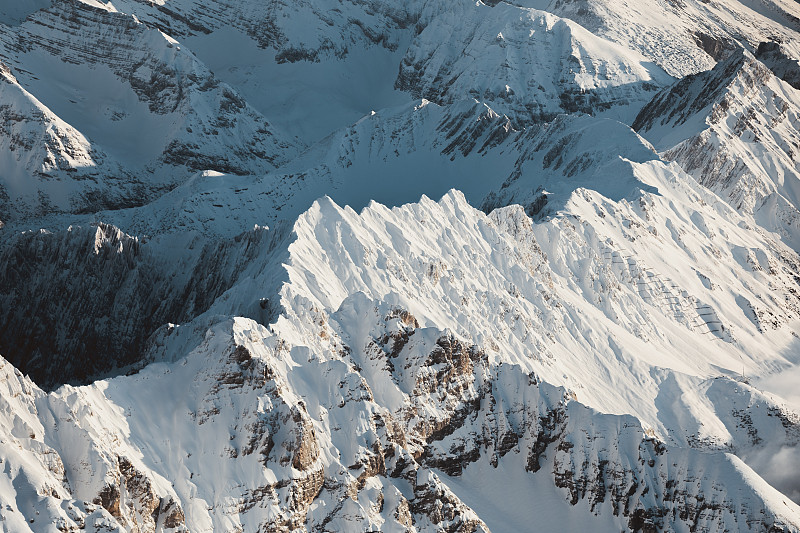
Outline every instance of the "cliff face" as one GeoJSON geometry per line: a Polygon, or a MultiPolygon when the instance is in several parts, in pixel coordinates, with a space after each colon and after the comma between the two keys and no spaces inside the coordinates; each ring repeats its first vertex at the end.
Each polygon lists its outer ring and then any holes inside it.
{"type": "MultiPolygon", "coordinates": [[[[101,224],[89,228],[77,227],[55,234],[45,232],[20,235],[2,254],[0,284],[4,309],[14,310],[2,316],[2,352],[15,354],[8,360],[46,388],[66,383],[84,383],[106,373],[141,367],[148,338],[165,324],[186,322],[208,310],[212,303],[239,280],[246,269],[262,268],[268,270],[275,267],[264,263],[270,252],[281,240],[281,233],[259,228],[228,240],[207,242],[197,236],[175,249],[174,242],[151,244],[129,236],[112,226],[101,224]]],[[[269,316],[270,308],[254,300],[250,308],[239,309],[239,314],[264,319],[269,316]]]]}

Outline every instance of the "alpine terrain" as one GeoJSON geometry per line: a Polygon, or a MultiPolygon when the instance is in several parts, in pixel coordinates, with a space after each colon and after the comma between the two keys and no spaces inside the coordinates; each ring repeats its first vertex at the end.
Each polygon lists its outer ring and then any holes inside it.
{"type": "Polygon", "coordinates": [[[0,0],[0,532],[295,532],[800,532],[800,2],[794,0],[442,0],[0,0]]]}

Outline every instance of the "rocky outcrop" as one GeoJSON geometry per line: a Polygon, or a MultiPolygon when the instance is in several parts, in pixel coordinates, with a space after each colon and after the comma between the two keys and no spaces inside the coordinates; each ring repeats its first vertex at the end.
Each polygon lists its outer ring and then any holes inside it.
{"type": "Polygon", "coordinates": [[[755,53],[755,57],[764,64],[769,67],[774,74],[796,89],[800,89],[800,60],[791,56],[786,49],[778,43],[769,41],[760,43],[755,53]]]}
{"type": "Polygon", "coordinates": [[[279,2],[267,6],[252,2],[241,3],[228,0],[214,0],[212,4],[192,2],[167,2],[162,5],[143,2],[132,3],[127,7],[141,20],[181,40],[196,35],[206,35],[221,28],[235,28],[252,38],[260,48],[274,48],[278,63],[307,61],[318,62],[328,59],[345,57],[353,49],[370,45],[396,49],[404,33],[413,30],[420,15],[421,6],[414,2],[399,6],[381,1],[353,1],[342,7],[334,8],[326,4],[279,2]],[[304,21],[305,27],[298,25],[297,20],[304,21]]]}
{"type": "Polygon", "coordinates": [[[22,10],[0,34],[0,133],[9,148],[0,160],[0,218],[11,218],[0,243],[0,349],[18,368],[0,359],[0,521],[7,530],[216,531],[400,531],[413,533],[580,529],[606,531],[800,531],[800,510],[773,467],[797,463],[800,420],[789,408],[748,384],[793,364],[798,335],[800,256],[766,229],[783,228],[790,242],[798,116],[789,67],[796,21],[784,1],[755,4],[656,0],[644,10],[617,0],[553,2],[544,13],[542,2],[410,2],[398,7],[383,0],[273,2],[169,0],[164,2],[58,0],[22,10]],[[246,102],[245,91],[304,102],[301,85],[344,79],[330,100],[345,99],[363,117],[327,136],[340,117],[289,106],[283,123],[306,121],[322,140],[303,153],[246,102]],[[21,217],[127,206],[159,196],[149,205],[95,215],[114,224],[77,224],[64,231],[17,234],[21,217]],[[207,58],[223,55],[215,72],[248,85],[241,93],[210,72],[187,47],[197,45],[207,58]],[[622,121],[666,84],[634,123],[647,142],[622,121]],[[734,49],[768,38],[784,44],[760,46],[759,58],[734,49]],[[371,102],[400,104],[404,93],[420,100],[370,112],[371,102]],[[363,82],[370,99],[343,89],[363,82]],[[652,60],[673,74],[693,74],[675,84],[652,60]],[[389,63],[389,74],[363,66],[389,63]],[[294,225],[264,229],[283,217],[294,225]],[[369,72],[339,77],[345,67],[369,72]]]}
{"type": "MultiPolygon", "coordinates": [[[[9,480],[13,480],[17,493],[3,493],[4,506],[0,514],[6,527],[15,531],[23,531],[39,527],[55,527],[62,531],[186,531],[184,514],[180,504],[172,497],[157,490],[150,475],[124,457],[108,458],[107,464],[90,464],[90,460],[97,457],[90,451],[83,456],[84,464],[80,466],[71,463],[70,453],[75,451],[60,449],[59,430],[70,435],[78,420],[54,418],[45,394],[4,360],[0,358],[0,382],[3,390],[0,412],[3,428],[0,439],[4,445],[0,457],[9,480]],[[97,468],[98,481],[105,478],[104,485],[96,489],[82,484],[75,470],[97,468]],[[26,495],[32,495],[36,504],[32,506],[25,503],[26,495]],[[91,503],[75,495],[76,489],[84,497],[90,495],[91,503]]],[[[90,450],[102,444],[79,437],[69,444],[79,449],[90,450]]]]}
{"type": "Polygon", "coordinates": [[[93,502],[107,510],[113,517],[129,531],[138,532],[156,531],[160,529],[185,530],[185,516],[181,507],[171,496],[161,497],[157,494],[150,480],[145,473],[141,472],[126,457],[119,457],[113,480],[105,485],[93,502]]]}
{"type": "MultiPolygon", "coordinates": [[[[385,358],[387,365],[379,367],[390,373],[400,389],[408,391],[405,406],[396,410],[395,417],[403,424],[410,451],[421,445],[417,460],[423,465],[457,478],[475,462],[495,468],[516,456],[524,457],[525,468],[532,476],[548,476],[555,487],[564,489],[570,505],[587,505],[593,513],[619,517],[620,523],[632,531],[661,530],[679,527],[689,530],[723,531],[731,520],[742,521],[762,529],[794,527],[786,521],[732,506],[717,480],[727,478],[739,469],[738,463],[718,453],[712,460],[702,452],[669,446],[647,434],[635,418],[600,415],[573,401],[573,393],[554,388],[513,365],[492,366],[480,352],[447,335],[435,339],[432,351],[422,337],[433,339],[432,333],[418,327],[414,316],[402,309],[392,309],[377,325],[389,331],[367,343],[367,356],[374,362],[385,358]],[[427,422],[425,412],[438,414],[438,418],[427,422]]],[[[427,485],[418,481],[421,470],[417,470],[412,510],[445,521],[448,516],[447,492],[438,492],[432,499],[427,485]]],[[[396,462],[387,470],[391,476],[409,478],[408,463],[396,462]]],[[[444,528],[449,531],[469,531],[486,526],[478,523],[462,522],[444,528]]],[[[800,426],[790,422],[786,436],[793,443],[800,426]]]]}

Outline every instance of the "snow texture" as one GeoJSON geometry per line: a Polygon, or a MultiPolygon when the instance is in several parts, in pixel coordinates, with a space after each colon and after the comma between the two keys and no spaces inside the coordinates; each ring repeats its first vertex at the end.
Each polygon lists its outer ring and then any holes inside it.
{"type": "Polygon", "coordinates": [[[800,353],[800,92],[800,8],[792,0],[656,0],[646,5],[625,0],[413,1],[400,5],[382,0],[327,1],[61,0],[0,3],[0,496],[0,531],[412,531],[800,531],[800,410],[796,390],[800,353]]]}

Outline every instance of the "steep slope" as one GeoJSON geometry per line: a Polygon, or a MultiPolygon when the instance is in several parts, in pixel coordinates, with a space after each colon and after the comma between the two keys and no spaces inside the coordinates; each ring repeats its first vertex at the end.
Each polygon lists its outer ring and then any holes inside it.
{"type": "Polygon", "coordinates": [[[767,0],[763,1],[737,0],[722,2],[656,0],[645,5],[627,0],[582,0],[566,2],[558,0],[516,0],[511,3],[544,10],[575,21],[593,33],[640,53],[656,63],[671,75],[679,78],[712,68],[717,61],[724,59],[734,50],[744,47],[753,53],[761,41],[770,40],[787,43],[795,49],[800,29],[800,10],[795,2],[788,0],[767,0]]]}
{"type": "Polygon", "coordinates": [[[189,47],[221,79],[233,86],[255,108],[270,118],[270,123],[310,144],[347,125],[373,110],[408,102],[408,96],[393,89],[399,62],[416,30],[421,2],[398,3],[381,1],[330,2],[324,1],[284,2],[170,0],[158,2],[118,0],[112,3],[120,11],[133,14],[150,27],[157,28],[189,47]]]}
{"type": "Polygon", "coordinates": [[[800,120],[800,94],[747,52],[739,51],[710,71],[686,78],[658,95],[640,113],[632,126],[654,143],[667,159],[676,161],[702,184],[717,192],[739,210],[754,215],[757,221],[768,230],[777,232],[797,250],[800,225],[800,120]]]}
{"type": "Polygon", "coordinates": [[[653,148],[626,125],[610,119],[594,119],[562,115],[551,122],[526,129],[513,140],[519,154],[512,172],[501,186],[491,191],[482,199],[481,208],[488,213],[494,208],[515,204],[521,204],[529,216],[543,216],[553,214],[563,207],[577,188],[585,188],[593,190],[613,200],[620,200],[637,188],[649,189],[647,185],[638,180],[630,170],[630,162],[643,163],[660,159],[653,148]]]}
{"type": "MultiPolygon", "coordinates": [[[[277,247],[287,232],[285,219],[292,220],[327,191],[354,206],[364,206],[373,198],[395,203],[416,200],[420,190],[441,195],[457,180],[477,200],[502,181],[504,174],[511,173],[514,156],[503,159],[502,146],[516,150],[509,140],[516,135],[506,118],[473,101],[442,107],[426,102],[383,111],[333,135],[278,172],[261,177],[221,175],[215,172],[198,175],[152,203],[138,208],[78,217],[70,222],[75,227],[50,233],[33,231],[7,239],[0,260],[0,297],[4,308],[14,310],[0,317],[0,351],[44,388],[67,382],[85,382],[114,369],[138,363],[148,337],[163,324],[185,322],[205,311],[214,300],[235,283],[244,269],[277,269],[262,249],[277,247]],[[127,233],[92,219],[111,221],[127,233]],[[53,360],[64,362],[53,372],[53,360]],[[493,181],[483,177],[491,172],[497,175],[493,181]],[[42,299],[59,304],[41,306],[42,299]],[[128,235],[153,236],[139,240],[128,235]]],[[[245,316],[263,317],[257,303],[245,316]]]]}
{"type": "Polygon", "coordinates": [[[660,68],[646,64],[643,56],[597,37],[575,23],[542,11],[520,8],[503,3],[491,7],[479,4],[459,3],[433,17],[413,42],[402,61],[396,87],[441,104],[469,96],[486,102],[498,112],[508,115],[517,126],[548,120],[560,112],[598,113],[613,108],[624,115],[624,107],[635,107],[659,86],[671,80],[660,68]],[[448,40],[442,41],[441,35],[449,35],[448,40]]]}
{"type": "Polygon", "coordinates": [[[294,142],[277,131],[241,95],[257,103],[258,109],[279,115],[280,125],[311,142],[374,108],[400,103],[404,92],[448,104],[473,96],[511,119],[516,126],[554,117],[558,111],[604,113],[628,122],[649,93],[671,79],[644,58],[656,59],[672,74],[695,72],[730,54],[738,40],[754,49],[765,37],[784,42],[784,56],[797,56],[794,6],[780,1],[759,6],[738,2],[722,5],[689,2],[677,7],[662,1],[646,12],[618,2],[531,2],[522,6],[471,4],[412,3],[398,9],[383,2],[355,3],[334,9],[321,5],[236,3],[207,6],[184,0],[160,3],[125,1],[108,4],[66,0],[35,6],[8,19],[15,24],[3,32],[2,57],[24,88],[91,142],[92,148],[123,162],[134,186],[118,196],[91,191],[66,197],[59,190],[49,204],[29,200],[19,206],[22,213],[38,213],[50,206],[76,205],[69,211],[143,203],[184,180],[190,171],[209,169],[237,174],[266,172],[295,155],[294,142]],[[154,28],[190,42],[230,81],[245,88],[242,94],[218,80],[184,46],[154,28]],[[342,77],[341,70],[371,71],[371,75],[342,77]],[[438,35],[451,34],[453,46],[442,46],[438,35]],[[137,131],[162,132],[157,135],[136,135],[137,131]],[[112,27],[125,29],[117,33],[104,30],[112,27]],[[399,64],[399,72],[384,65],[399,64]]]}
{"type": "Polygon", "coordinates": [[[800,369],[800,162],[800,102],[797,89],[800,11],[795,0],[656,0],[645,5],[621,0],[347,1],[37,0],[22,4],[0,0],[0,310],[0,529],[15,531],[525,531],[800,531],[800,415],[784,402],[779,384],[800,369]]]}
{"type": "Polygon", "coordinates": [[[396,105],[411,98],[424,98],[443,105],[474,97],[511,118],[517,126],[564,111],[601,112],[612,108],[615,115],[628,117],[658,88],[672,81],[660,68],[646,62],[642,55],[592,35],[577,24],[543,12],[500,3],[492,7],[480,2],[411,2],[399,8],[382,1],[310,5],[274,3],[268,8],[249,1],[232,5],[217,3],[210,11],[186,0],[171,0],[162,5],[139,2],[114,2],[118,9],[136,14],[142,21],[157,26],[192,47],[222,77],[239,88],[255,106],[307,141],[315,141],[374,109],[396,105]],[[449,34],[447,46],[440,38],[449,34]]]}
{"type": "MultiPolygon", "coordinates": [[[[117,0],[114,4],[122,11],[134,13],[141,19],[182,40],[204,35],[219,45],[231,37],[231,32],[220,28],[236,28],[236,35],[246,35],[264,49],[274,50],[276,62],[333,61],[372,46],[401,51],[415,35],[422,34],[406,55],[398,82],[402,87],[420,71],[420,62],[434,54],[439,58],[424,66],[428,70],[443,67],[442,59],[476,64],[473,69],[489,70],[516,83],[508,83],[516,92],[516,99],[522,99],[530,89],[516,79],[530,58],[520,44],[530,37],[519,32],[530,7],[573,21],[598,37],[616,43],[627,50],[621,57],[591,65],[586,56],[620,51],[606,45],[600,50],[590,45],[603,40],[593,37],[588,40],[578,29],[577,42],[588,45],[576,59],[586,64],[566,64],[547,75],[556,75],[561,69],[570,77],[568,69],[578,67],[591,75],[593,67],[601,74],[588,84],[584,74],[583,89],[609,82],[602,75],[618,61],[645,56],[673,76],[680,77],[708,69],[742,44],[753,52],[765,39],[783,42],[794,49],[800,27],[800,10],[789,0],[762,2],[741,1],[714,3],[692,0],[678,4],[665,0],[652,1],[646,8],[624,0],[563,2],[554,0],[525,0],[509,2],[410,2],[399,8],[382,1],[344,3],[337,6],[275,3],[268,8],[249,2],[230,4],[216,1],[208,10],[192,0],[172,0],[156,3],[117,0]],[[454,29],[460,34],[454,39],[457,50],[444,50],[436,36],[454,29]],[[508,46],[508,64],[485,57],[488,51],[497,56],[508,46]],[[457,51],[479,50],[481,55],[472,53],[473,59],[457,57],[457,51]]],[[[461,69],[451,73],[442,68],[440,81],[434,71],[425,85],[413,87],[419,95],[436,101],[421,90],[461,74],[461,69]]],[[[534,92],[528,104],[545,104],[543,96],[534,92]]],[[[497,83],[491,94],[496,97],[505,85],[497,83]]],[[[280,72],[291,75],[294,69],[287,67],[280,72]]],[[[482,92],[488,87],[467,87],[482,92]]],[[[476,83],[476,79],[465,79],[461,83],[476,83]]],[[[640,75],[632,69],[624,75],[640,75]]],[[[566,41],[557,38],[554,44],[559,45],[566,41]]],[[[577,26],[569,21],[568,26],[574,30],[577,26]]],[[[249,66],[258,69],[258,61],[249,66]]],[[[537,42],[545,35],[534,37],[537,42]]]]}
{"type": "MultiPolygon", "coordinates": [[[[499,188],[484,200],[485,210],[517,202],[539,217],[556,215],[580,203],[581,216],[591,215],[601,229],[615,223],[604,238],[590,237],[574,256],[598,255],[598,263],[589,269],[592,277],[604,278],[605,266],[635,261],[632,271],[613,274],[630,278],[626,283],[654,283],[659,310],[673,323],[666,331],[692,329],[730,340],[729,332],[716,331],[714,314],[729,314],[724,327],[738,324],[751,332],[793,321],[796,304],[792,295],[793,255],[753,228],[753,221],[719,205],[717,197],[683,182],[689,178],[675,167],[666,167],[648,145],[626,126],[610,120],[566,117],[536,131],[513,132],[506,119],[475,103],[442,108],[431,104],[373,116],[331,138],[328,145],[306,154],[308,161],[323,161],[319,166],[301,172],[263,178],[200,176],[149,206],[105,215],[129,233],[157,236],[144,246],[111,228],[19,236],[3,253],[2,298],[12,310],[4,319],[3,349],[27,372],[35,372],[35,349],[62,354],[79,361],[96,352],[80,344],[87,339],[101,340],[111,353],[125,346],[124,357],[111,356],[95,372],[135,362],[145,339],[163,323],[187,321],[210,308],[215,298],[236,284],[241,272],[273,272],[282,261],[264,256],[263,247],[277,247],[286,232],[259,230],[237,237],[244,228],[274,223],[283,216],[292,218],[326,188],[358,208],[368,198],[389,191],[387,199],[399,204],[420,189],[434,191],[462,172],[474,203],[480,201],[487,187],[499,188]],[[721,310],[706,313],[706,291],[715,286],[745,291],[726,298],[721,310]],[[716,235],[725,233],[731,276],[718,281],[711,279],[719,271],[716,235]],[[56,314],[38,306],[35,294],[42,291],[48,294],[72,294],[56,314]],[[643,249],[600,245],[605,237],[617,243],[644,238],[653,240],[653,256],[642,257],[643,249]],[[692,269],[675,272],[670,255],[665,255],[664,236],[692,269]],[[690,298],[675,288],[666,288],[667,279],[687,280],[701,292],[690,298]],[[184,292],[192,279],[219,280],[202,286],[206,294],[184,292]],[[696,208],[683,207],[699,198],[715,207],[711,213],[695,214],[696,208]],[[480,167],[497,173],[495,180],[467,181],[480,167]],[[436,123],[447,141],[439,144],[420,134],[431,130],[436,123]],[[661,281],[652,281],[643,269],[661,265],[661,281]],[[761,273],[770,272],[768,278],[743,284],[736,279],[761,273]],[[672,205],[662,201],[664,180],[670,183],[672,205]],[[709,218],[727,221],[720,232],[708,228],[709,218]],[[434,172],[438,165],[455,172],[442,178],[422,171],[434,172]],[[614,201],[640,206],[643,213],[615,207],[614,201]],[[659,200],[654,206],[638,197],[644,192],[659,200]],[[397,190],[374,179],[374,175],[398,185],[397,190]],[[105,317],[118,315],[131,320],[108,321],[105,317]],[[696,235],[692,245],[686,245],[684,235],[696,235]],[[306,187],[297,189],[280,184],[301,183],[306,187]],[[220,236],[206,240],[197,234],[220,236]],[[744,231],[741,241],[732,237],[744,231]]],[[[626,311],[610,304],[604,312],[623,328],[649,339],[654,317],[647,312],[625,321],[626,311]]],[[[771,363],[755,363],[762,356],[772,361],[786,340],[771,348],[759,342],[741,348],[747,358],[766,370],[771,363]]],[[[246,305],[219,312],[266,319],[256,299],[248,297],[246,305]]],[[[277,282],[269,281],[258,297],[273,299],[277,282]]],[[[452,323],[446,326],[465,331],[481,326],[452,323]]],[[[37,372],[44,385],[54,382],[37,372]]],[[[91,373],[66,379],[87,379],[91,373]]],[[[565,277],[590,275],[583,271],[565,277]]]]}
{"type": "MultiPolygon", "coordinates": [[[[47,395],[0,357],[0,419],[3,423],[0,451],[4,474],[0,480],[0,493],[4,504],[0,514],[4,529],[11,531],[37,531],[55,529],[62,531],[156,531],[186,531],[183,512],[173,497],[174,493],[164,479],[154,480],[151,473],[144,474],[126,459],[107,454],[97,437],[79,426],[79,420],[93,416],[85,407],[76,405],[78,412],[49,401],[47,395]],[[86,478],[89,471],[98,475],[92,479],[86,478]],[[125,500],[120,502],[120,489],[125,500]]],[[[98,412],[98,417],[106,424],[111,422],[111,418],[98,412]]]]}
{"type": "MultiPolygon", "coordinates": [[[[667,166],[632,165],[637,176],[658,188],[660,194],[633,192],[618,203],[578,189],[567,208],[566,214],[533,227],[518,207],[500,210],[485,219],[477,216],[461,195],[449,194],[438,204],[427,200],[390,211],[376,204],[359,215],[328,203],[312,209],[304,217],[313,217],[313,228],[294,227],[300,239],[290,246],[291,262],[287,263],[291,284],[283,289],[284,313],[289,313],[287,327],[294,322],[302,323],[307,311],[298,314],[297,305],[321,309],[339,309],[348,295],[363,293],[370,300],[395,302],[410,311],[422,327],[449,329],[458,337],[485,348],[491,362],[495,358],[533,370],[546,381],[572,388],[583,403],[609,412],[631,412],[660,433],[673,423],[660,419],[655,396],[667,374],[652,371],[654,367],[694,376],[716,376],[725,367],[731,376],[740,375],[742,360],[748,366],[748,375],[769,371],[775,364],[786,364],[781,348],[789,347],[795,337],[791,333],[797,327],[797,297],[792,295],[797,257],[784,246],[737,225],[735,212],[695,185],[685,176],[679,182],[667,166]],[[730,265],[730,277],[717,267],[718,277],[702,279],[712,264],[699,259],[700,251],[714,242],[710,228],[727,234],[731,248],[714,260],[730,265]],[[747,249],[773,250],[774,271],[742,269],[747,249]],[[769,308],[777,320],[759,327],[738,303],[749,298],[755,308],[769,308]],[[787,300],[759,300],[760,286],[783,284],[787,300]],[[618,380],[624,391],[588,385],[598,376],[629,375],[618,380]],[[704,200],[710,206],[699,209],[675,201],[686,192],[686,179],[697,200],[704,200]],[[636,241],[638,256],[615,266],[614,256],[630,256],[625,243],[636,241]],[[688,231],[704,219],[707,233],[688,231]],[[297,304],[284,303],[294,291],[297,304]]],[[[231,292],[220,312],[248,292],[231,292]]],[[[320,350],[327,342],[322,334],[320,350]]]]}
{"type": "Polygon", "coordinates": [[[278,62],[319,61],[347,55],[351,50],[366,45],[378,45],[391,49],[398,47],[398,30],[413,29],[421,2],[408,2],[401,6],[383,0],[338,2],[316,1],[287,2],[280,1],[267,4],[249,1],[214,0],[210,3],[197,0],[164,0],[157,2],[141,0],[116,0],[112,3],[121,11],[134,14],[143,21],[177,38],[181,38],[210,33],[221,28],[234,28],[255,40],[261,48],[273,48],[277,53],[278,62]]]}
{"type": "MultiPolygon", "coordinates": [[[[99,213],[93,218],[114,224],[130,234],[149,235],[200,230],[207,235],[232,237],[255,225],[272,226],[277,220],[292,221],[311,206],[316,199],[327,194],[355,208],[365,207],[372,199],[392,206],[418,200],[422,193],[440,197],[456,184],[477,202],[512,173],[519,146],[513,142],[519,135],[507,118],[475,100],[466,100],[442,107],[423,100],[370,113],[351,126],[337,130],[276,171],[262,176],[235,176],[216,173],[200,173],[150,205],[135,209],[99,213]]],[[[87,217],[76,217],[71,223],[87,223],[87,217]]]]}
{"type": "Polygon", "coordinates": [[[787,47],[775,42],[761,42],[756,52],[756,58],[763,63],[777,76],[796,89],[800,89],[800,60],[794,57],[792,51],[787,49],[787,47]]]}
{"type": "MultiPolygon", "coordinates": [[[[248,277],[248,269],[277,270],[280,263],[271,265],[269,252],[281,243],[285,230],[270,231],[259,227],[235,237],[209,241],[196,234],[172,235],[150,242],[129,236],[112,226],[100,224],[88,227],[73,227],[55,234],[47,232],[21,234],[10,244],[0,260],[0,290],[3,309],[11,309],[0,318],[0,344],[10,362],[35,379],[40,386],[49,388],[65,383],[85,383],[103,375],[140,368],[149,337],[165,324],[185,322],[206,311],[212,303],[233,285],[248,277]]],[[[250,309],[238,308],[239,314],[266,321],[270,314],[255,301],[250,309]]]]}
{"type": "Polygon", "coordinates": [[[125,199],[139,195],[143,186],[118,163],[97,147],[92,145],[82,134],[62,120],[24,89],[5,66],[0,62],[0,147],[4,155],[0,160],[0,220],[59,211],[98,209],[114,207],[125,203],[125,199]]]}
{"type": "MultiPolygon", "coordinates": [[[[255,267],[191,324],[163,329],[154,341],[150,357],[158,361],[136,374],[45,394],[10,370],[7,381],[21,391],[3,411],[13,417],[23,410],[34,435],[2,437],[21,446],[35,475],[47,479],[43,441],[63,462],[63,501],[97,501],[120,525],[141,527],[170,515],[170,525],[199,529],[369,529],[425,531],[507,530],[525,519],[524,511],[489,512],[500,478],[518,510],[545,500],[549,507],[541,529],[560,532],[565,524],[597,530],[799,530],[800,508],[775,491],[729,451],[745,457],[772,442],[795,450],[800,434],[797,416],[747,385],[727,378],[746,352],[749,374],[781,362],[750,349],[757,343],[765,350],[789,340],[798,320],[759,332],[733,314],[731,289],[709,288],[681,257],[692,257],[706,241],[685,231],[705,216],[707,227],[726,232],[732,243],[769,246],[757,232],[736,226],[736,214],[686,177],[658,163],[631,164],[661,195],[639,192],[640,202],[614,202],[578,189],[565,214],[534,227],[519,207],[499,209],[488,216],[472,208],[458,192],[391,210],[375,203],[358,214],[324,198],[298,219],[287,251],[278,251],[283,273],[255,267]],[[623,251],[623,233],[636,239],[656,279],[668,271],[685,286],[674,304],[641,285],[647,266],[629,262],[626,270],[596,256],[601,276],[592,282],[592,266],[575,259],[598,245],[623,251]],[[683,297],[694,308],[700,294],[738,340],[712,338],[675,315],[683,297]],[[269,327],[233,315],[259,301],[259,287],[274,299],[280,311],[269,327]],[[675,206],[669,224],[658,217],[688,189],[703,200],[675,206]],[[673,227],[682,238],[658,238],[640,222],[649,216],[654,227],[673,227]],[[653,330],[630,334],[638,313],[649,315],[653,330]],[[646,253],[647,248],[671,246],[671,262],[646,253]],[[628,215],[603,217],[586,209],[599,207],[628,215]],[[612,388],[592,386],[596,375],[605,375],[612,388]],[[627,313],[612,316],[616,305],[627,313]]],[[[756,298],[759,283],[776,283],[788,274],[777,264],[775,273],[739,270],[742,297],[756,298]]],[[[4,497],[24,519],[35,518],[17,489],[4,497]]],[[[28,484],[49,502],[39,478],[29,477],[28,484]]],[[[718,259],[727,266],[736,259],[725,252],[718,259]]],[[[793,254],[772,242],[776,253],[793,254]]]]}
{"type": "MultiPolygon", "coordinates": [[[[259,177],[200,174],[147,206],[74,218],[70,231],[33,232],[7,239],[0,257],[0,299],[9,311],[0,320],[0,353],[46,388],[65,382],[80,382],[138,362],[148,337],[163,324],[185,322],[205,311],[213,300],[234,284],[243,268],[267,268],[260,247],[275,247],[286,232],[280,219],[293,220],[325,192],[347,204],[359,209],[374,199],[393,205],[416,200],[422,191],[432,196],[443,194],[456,182],[475,204],[506,180],[492,206],[515,202],[539,209],[549,200],[549,209],[558,209],[577,187],[592,187],[617,200],[640,182],[609,179],[620,170],[619,155],[643,162],[657,157],[628,127],[613,121],[563,117],[547,127],[516,132],[507,118],[472,100],[442,107],[425,101],[372,114],[353,126],[335,133],[277,173],[259,177]],[[241,234],[253,226],[272,226],[276,231],[261,229],[241,234]],[[53,360],[65,361],[54,373],[50,365],[53,360]],[[599,146],[594,138],[607,139],[608,146],[599,146]],[[40,306],[41,298],[58,305],[40,306]],[[534,175],[542,181],[533,184],[528,177],[534,175]],[[153,236],[135,240],[127,235],[153,236]],[[563,161],[569,153],[575,161],[563,161]],[[125,233],[105,223],[111,222],[125,233]]],[[[260,316],[256,310],[237,311],[251,317],[260,316]]]]}
{"type": "MultiPolygon", "coordinates": [[[[212,169],[240,174],[266,172],[296,152],[296,143],[278,132],[229,86],[221,82],[190,53],[169,37],[140,23],[135,17],[116,12],[112,6],[74,0],[63,0],[32,14],[20,25],[5,28],[0,37],[0,57],[21,86],[83,137],[83,142],[97,152],[106,152],[124,164],[127,174],[135,177],[128,186],[108,186],[120,196],[118,204],[107,202],[106,208],[121,204],[136,205],[151,200],[155,194],[182,181],[196,170],[212,169]]],[[[60,210],[71,212],[102,207],[102,202],[89,203],[82,198],[91,195],[91,187],[74,178],[66,187],[50,186],[46,180],[39,180],[38,186],[60,210]]],[[[18,175],[32,170],[21,164],[37,155],[25,156],[26,146],[20,144],[18,157],[4,156],[4,165],[18,175]]],[[[32,207],[28,200],[16,208],[21,214],[32,207]]],[[[63,148],[58,157],[69,158],[68,148],[63,148]]],[[[35,121],[37,117],[23,115],[25,121],[35,121]]]]}

